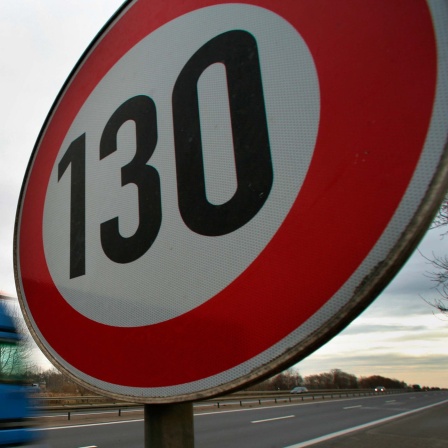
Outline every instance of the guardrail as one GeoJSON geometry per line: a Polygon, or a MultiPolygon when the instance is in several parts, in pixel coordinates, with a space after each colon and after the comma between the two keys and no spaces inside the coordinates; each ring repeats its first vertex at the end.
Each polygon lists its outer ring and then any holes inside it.
{"type": "MultiPolygon", "coordinates": [[[[384,392],[376,392],[369,389],[357,389],[345,390],[340,389],[336,390],[317,390],[299,394],[292,394],[288,391],[248,391],[235,393],[227,396],[218,397],[194,403],[196,407],[205,406],[210,406],[220,408],[224,406],[240,406],[257,404],[260,405],[265,404],[292,403],[298,401],[310,401],[330,399],[392,394],[403,393],[409,392],[409,390],[403,389],[387,390],[384,392]]],[[[109,398],[101,396],[42,397],[35,396],[33,400],[35,407],[42,412],[61,412],[66,413],[69,421],[73,413],[88,410],[116,410],[120,417],[123,410],[133,408],[137,409],[142,407],[142,404],[137,403],[114,401],[109,398]]]]}
{"type": "Polygon", "coordinates": [[[288,391],[282,392],[278,391],[268,392],[246,392],[242,395],[237,393],[229,396],[216,398],[202,402],[214,402],[218,408],[223,404],[239,401],[239,405],[243,407],[243,402],[252,402],[257,401],[260,406],[262,403],[275,402],[273,403],[300,401],[322,399],[346,398],[350,397],[392,394],[406,392],[408,391],[402,389],[392,390],[388,390],[384,392],[376,392],[369,389],[356,389],[346,390],[337,389],[333,390],[317,390],[299,394],[293,394],[288,391]]]}

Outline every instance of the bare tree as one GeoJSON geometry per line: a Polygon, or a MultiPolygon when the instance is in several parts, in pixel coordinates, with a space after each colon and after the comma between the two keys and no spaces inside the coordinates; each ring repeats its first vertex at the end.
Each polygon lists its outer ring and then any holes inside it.
{"type": "Polygon", "coordinates": [[[333,377],[332,373],[328,372],[323,372],[323,373],[312,375],[305,377],[305,382],[306,386],[310,389],[333,389],[333,377]]]}
{"type": "Polygon", "coordinates": [[[8,344],[0,344],[0,378],[9,378],[14,379],[17,372],[22,371],[21,368],[22,365],[21,360],[20,351],[18,350],[16,345],[8,344]]]}
{"type": "Polygon", "coordinates": [[[294,368],[290,368],[270,379],[271,387],[272,390],[289,390],[296,386],[300,386],[303,382],[303,378],[301,376],[298,371],[297,372],[294,368]]]}
{"type": "MultiPolygon", "coordinates": [[[[425,300],[441,312],[448,316],[448,255],[443,255],[441,256],[433,253],[431,257],[424,256],[431,266],[431,271],[426,273],[427,277],[434,283],[434,288],[436,295],[436,297],[430,300],[425,300]]],[[[448,196],[446,196],[434,221],[430,229],[444,229],[441,233],[441,237],[445,237],[448,232],[448,196]]]]}
{"type": "Polygon", "coordinates": [[[356,376],[352,374],[348,373],[336,368],[324,373],[310,375],[305,377],[305,386],[311,389],[358,389],[358,380],[356,376]]]}
{"type": "Polygon", "coordinates": [[[436,295],[436,297],[426,301],[444,314],[448,314],[448,255],[440,256],[433,253],[432,258],[424,257],[431,264],[432,270],[431,272],[427,272],[426,275],[435,284],[434,288],[436,295]]]}
{"type": "Polygon", "coordinates": [[[340,369],[333,369],[329,372],[333,375],[333,387],[339,389],[358,389],[358,381],[355,375],[344,372],[340,369]]]}
{"type": "Polygon", "coordinates": [[[27,327],[19,306],[16,301],[11,313],[21,337],[21,350],[22,362],[26,370],[34,369],[32,357],[36,345],[27,327]]]}
{"type": "Polygon", "coordinates": [[[264,391],[267,390],[290,390],[296,386],[302,385],[304,380],[300,374],[295,368],[292,367],[260,383],[254,385],[248,388],[248,390],[264,391]]]}
{"type": "Polygon", "coordinates": [[[378,386],[383,386],[388,389],[404,389],[408,387],[408,386],[405,382],[378,375],[374,375],[367,377],[359,377],[359,384],[361,388],[372,389],[378,386]]]}
{"type": "MultiPolygon", "coordinates": [[[[447,195],[442,203],[442,204],[436,217],[434,220],[433,224],[431,225],[431,229],[441,228],[445,228],[448,224],[448,197],[447,195]]],[[[443,235],[447,233],[447,231],[443,231],[443,235]]]]}
{"type": "Polygon", "coordinates": [[[22,375],[32,367],[32,357],[33,345],[34,343],[21,314],[20,309],[16,300],[8,296],[0,295],[0,299],[2,302],[4,309],[13,320],[20,337],[18,344],[2,344],[0,356],[0,370],[5,374],[21,371],[22,375]]]}

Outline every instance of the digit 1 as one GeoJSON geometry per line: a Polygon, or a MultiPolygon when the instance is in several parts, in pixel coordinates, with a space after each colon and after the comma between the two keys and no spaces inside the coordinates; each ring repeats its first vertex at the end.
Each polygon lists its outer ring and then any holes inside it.
{"type": "Polygon", "coordinates": [[[136,150],[135,155],[131,162],[121,168],[121,182],[122,186],[132,183],[138,187],[138,201],[139,223],[136,232],[131,237],[123,237],[119,231],[119,217],[114,218],[102,223],[100,228],[102,248],[105,254],[113,261],[117,263],[131,263],[146,253],[156,239],[161,225],[162,217],[161,195],[159,174],[155,168],[146,164],[154,151],[158,140],[156,114],[156,108],[152,99],[142,94],[131,98],[122,104],[111,116],[104,129],[100,142],[100,161],[117,150],[117,143],[116,139],[118,131],[125,122],[131,120],[135,122],[136,136],[136,150]]]}
{"type": "Polygon", "coordinates": [[[260,66],[256,40],[250,33],[240,30],[234,30],[222,34],[210,40],[191,57],[182,70],[175,84],[172,97],[176,163],[179,210],[186,225],[196,233],[209,236],[215,236],[227,234],[241,227],[252,219],[263,206],[271,190],[273,181],[273,172],[260,66]],[[209,203],[206,196],[204,166],[202,148],[197,83],[205,69],[215,63],[225,64],[228,89],[228,93],[236,171],[237,189],[233,197],[224,204],[216,205],[209,203]]]}
{"type": "Polygon", "coordinates": [[[85,134],[83,134],[71,143],[58,165],[58,182],[67,169],[70,164],[71,166],[70,203],[70,278],[74,278],[85,275],[85,212],[86,206],[85,202],[86,164],[86,141],[85,134]]]}

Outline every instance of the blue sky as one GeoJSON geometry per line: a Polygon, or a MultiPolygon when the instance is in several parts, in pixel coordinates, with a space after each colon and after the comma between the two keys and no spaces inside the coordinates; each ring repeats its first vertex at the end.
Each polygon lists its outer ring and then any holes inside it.
{"type": "MultiPolygon", "coordinates": [[[[72,0],[63,2],[56,0],[3,0],[0,4],[0,42],[2,54],[0,78],[0,202],[2,219],[0,225],[0,290],[15,296],[15,288],[12,256],[13,234],[16,207],[25,170],[38,133],[59,90],[86,47],[122,2],[115,0],[72,0]]],[[[431,283],[424,273],[432,268],[417,250],[392,282],[367,310],[331,341],[296,366],[303,376],[338,368],[358,376],[380,375],[394,378],[413,384],[448,387],[447,356],[448,317],[443,316],[426,302],[436,296],[431,283]]],[[[443,240],[435,229],[426,235],[419,248],[423,254],[430,257],[432,253],[443,254],[448,253],[448,236],[443,240]]],[[[42,356],[38,356],[39,362],[48,365],[42,356]]]]}

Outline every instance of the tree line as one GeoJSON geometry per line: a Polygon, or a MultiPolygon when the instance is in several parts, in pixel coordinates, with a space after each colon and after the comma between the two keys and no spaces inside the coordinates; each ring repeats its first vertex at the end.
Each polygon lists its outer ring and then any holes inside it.
{"type": "Polygon", "coordinates": [[[419,384],[409,385],[402,381],[377,375],[357,377],[353,374],[345,372],[340,369],[332,369],[327,372],[309,375],[304,377],[294,368],[291,368],[249,388],[250,390],[259,391],[271,391],[278,390],[282,391],[289,390],[297,386],[303,386],[311,390],[340,389],[373,389],[378,386],[383,386],[387,389],[406,389],[411,388],[415,390],[426,389],[431,389],[426,386],[421,387],[419,384]]]}
{"type": "Polygon", "coordinates": [[[25,383],[30,384],[34,384],[38,386],[40,392],[52,395],[67,395],[76,396],[95,395],[88,389],[81,386],[74,381],[67,375],[60,372],[54,367],[47,370],[42,370],[35,368],[30,368],[25,374],[23,378],[25,383]]]}
{"type": "MultiPolygon", "coordinates": [[[[378,386],[383,386],[387,389],[412,389],[417,390],[426,389],[438,389],[438,388],[423,386],[416,384],[409,385],[403,381],[385,377],[379,375],[365,376],[358,377],[353,374],[345,372],[340,369],[331,369],[330,371],[303,377],[296,369],[290,368],[283,372],[250,387],[246,390],[259,391],[288,391],[297,386],[304,386],[311,390],[340,389],[373,389],[378,386]]],[[[38,384],[41,391],[50,394],[87,395],[92,395],[89,389],[82,387],[66,375],[60,372],[55,368],[42,371],[31,369],[25,374],[25,381],[30,384],[38,384]]]]}

